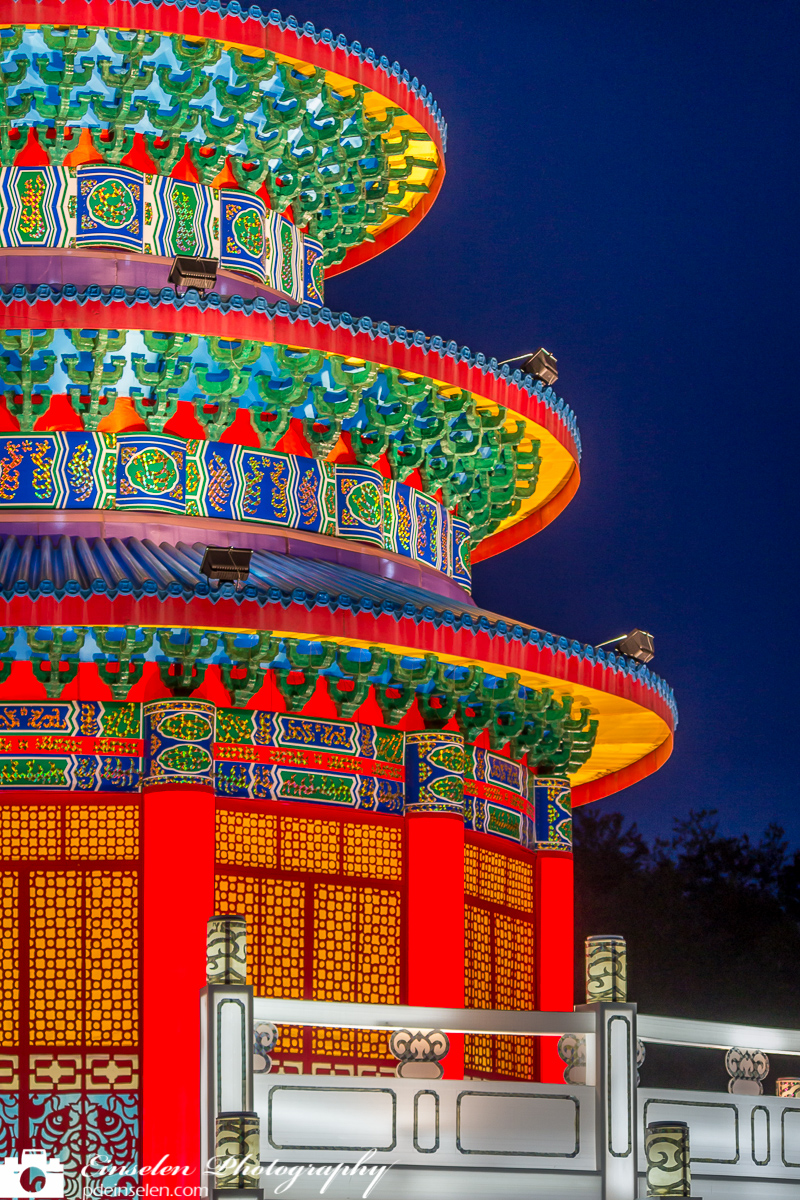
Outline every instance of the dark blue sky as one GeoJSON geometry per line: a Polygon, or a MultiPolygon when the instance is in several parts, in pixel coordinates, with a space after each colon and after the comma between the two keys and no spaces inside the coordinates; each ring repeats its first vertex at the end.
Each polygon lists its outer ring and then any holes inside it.
{"type": "Polygon", "coordinates": [[[294,13],[398,60],[431,89],[449,123],[448,179],[430,214],[398,248],[328,284],[330,306],[436,333],[502,359],[544,344],[559,357],[559,389],[577,413],[583,440],[582,486],[568,510],[536,539],[476,569],[475,596],[485,606],[580,640],[598,642],[637,624],[655,633],[655,668],[675,689],[681,717],[674,756],[657,776],[603,803],[622,810],[649,833],[668,833],[672,816],[700,806],[718,807],[730,832],[759,832],[770,819],[780,821],[800,845],[797,613],[798,271],[798,120],[800,5],[780,2],[579,2],[407,3],[306,0],[294,13]]]}

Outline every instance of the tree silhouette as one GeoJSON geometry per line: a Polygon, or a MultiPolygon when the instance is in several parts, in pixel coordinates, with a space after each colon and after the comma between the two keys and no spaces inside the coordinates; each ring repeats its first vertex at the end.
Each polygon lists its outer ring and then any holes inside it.
{"type": "Polygon", "coordinates": [[[576,920],[576,997],[583,1000],[583,939],[589,934],[620,933],[628,942],[628,994],[643,1013],[797,1027],[800,1017],[800,851],[790,852],[782,827],[771,823],[757,842],[747,834],[728,836],[720,834],[715,810],[692,811],[686,819],[675,819],[673,838],[648,843],[633,823],[626,827],[620,813],[598,814],[584,808],[575,813],[576,920]]]}

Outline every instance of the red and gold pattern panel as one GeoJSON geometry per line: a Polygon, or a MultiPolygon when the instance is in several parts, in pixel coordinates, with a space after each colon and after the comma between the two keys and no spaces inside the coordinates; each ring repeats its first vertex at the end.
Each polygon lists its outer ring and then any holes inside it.
{"type": "Polygon", "coordinates": [[[118,860],[136,861],[139,856],[139,806],[129,804],[109,806],[85,805],[69,805],[65,810],[65,857],[72,859],[92,860],[99,859],[107,861],[118,860]]]}
{"type": "MultiPolygon", "coordinates": [[[[468,838],[465,847],[465,1003],[469,1008],[528,1009],[535,1006],[534,913],[535,897],[533,860],[491,849],[468,838]]],[[[535,1038],[470,1036],[465,1039],[465,1072],[468,1077],[530,1079],[534,1069],[535,1038]]]]}
{"type": "MultiPolygon", "coordinates": [[[[249,803],[240,808],[229,805],[217,809],[216,911],[246,915],[250,930],[249,979],[258,995],[354,1002],[399,1003],[401,999],[403,844],[402,820],[395,818],[288,816],[274,806],[249,803]]],[[[283,1028],[273,1059],[276,1070],[295,1073],[394,1074],[396,1059],[389,1054],[386,1035],[363,1031],[283,1028]]]]}
{"type": "Polygon", "coordinates": [[[139,1041],[138,920],[139,881],[136,871],[92,871],[86,873],[84,881],[84,900],[86,916],[86,940],[84,956],[86,1023],[86,1044],[108,1046],[133,1045],[139,1041]]]}
{"type": "MultiPolygon", "coordinates": [[[[17,865],[18,871],[4,873],[10,884],[2,890],[3,938],[26,937],[28,942],[27,1010],[24,1015],[30,1046],[87,1047],[136,1047],[139,1039],[139,912],[140,890],[139,804],[52,804],[4,806],[0,810],[0,841],[3,863],[17,865]]],[[[13,1028],[9,1005],[10,987],[3,987],[3,1005],[13,1028]]]]}
{"type": "Polygon", "coordinates": [[[3,805],[0,809],[0,859],[5,860],[31,860],[44,861],[61,859],[63,851],[63,805],[51,805],[31,804],[27,805],[3,805]]]}
{"type": "Polygon", "coordinates": [[[216,825],[216,859],[219,864],[252,866],[273,868],[277,866],[277,817],[266,813],[257,812],[218,810],[216,825]]]}

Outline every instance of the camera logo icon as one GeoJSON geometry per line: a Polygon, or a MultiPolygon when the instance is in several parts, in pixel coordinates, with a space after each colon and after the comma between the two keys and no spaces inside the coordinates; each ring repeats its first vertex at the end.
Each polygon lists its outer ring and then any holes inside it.
{"type": "Polygon", "coordinates": [[[0,1200],[29,1200],[33,1198],[40,1200],[47,1200],[64,1197],[65,1193],[64,1164],[56,1158],[48,1158],[45,1151],[33,1149],[22,1150],[21,1158],[6,1157],[0,1165],[0,1200]]]}

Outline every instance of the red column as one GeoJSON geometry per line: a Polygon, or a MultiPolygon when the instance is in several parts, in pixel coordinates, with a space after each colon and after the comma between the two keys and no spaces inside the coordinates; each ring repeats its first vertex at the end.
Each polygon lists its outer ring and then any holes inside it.
{"type": "MultiPolygon", "coordinates": [[[[407,907],[407,976],[408,1004],[460,1008],[464,1007],[464,827],[462,817],[457,815],[426,813],[411,814],[406,817],[407,907]]],[[[463,1078],[463,1037],[451,1037],[451,1049],[443,1062],[444,1078],[463,1078]]]]}
{"type": "Polygon", "coordinates": [[[205,982],[207,921],[214,911],[215,805],[213,786],[175,784],[144,788],[143,996],[142,1165],[153,1166],[167,1155],[168,1165],[194,1167],[193,1173],[182,1180],[166,1177],[152,1180],[160,1186],[199,1183],[200,1139],[200,990],[205,982]]]}
{"type": "MultiPolygon", "coordinates": [[[[537,1008],[541,1011],[572,1011],[574,999],[573,857],[568,852],[540,850],[536,855],[536,927],[535,942],[537,989],[537,1008]]],[[[563,1083],[564,1064],[557,1054],[557,1038],[540,1038],[539,1043],[539,1079],[543,1082],[563,1083]]]]}

